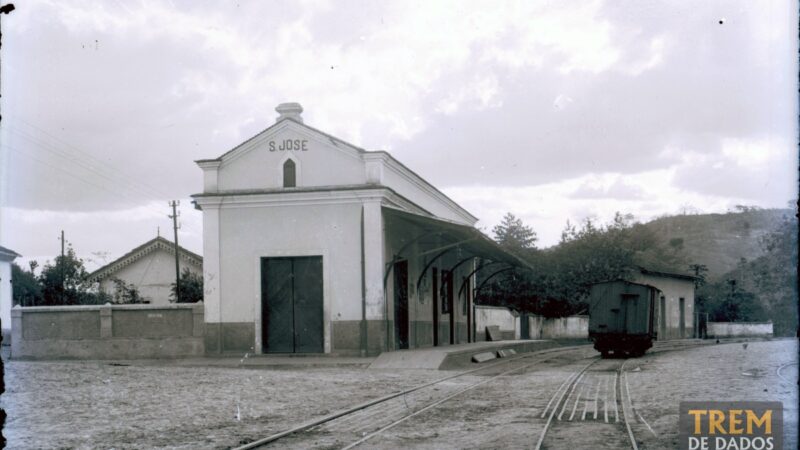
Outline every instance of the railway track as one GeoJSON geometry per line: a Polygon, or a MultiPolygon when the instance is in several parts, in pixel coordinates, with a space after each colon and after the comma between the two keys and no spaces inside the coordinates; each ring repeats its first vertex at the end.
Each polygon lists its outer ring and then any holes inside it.
{"type": "MultiPolygon", "coordinates": [[[[539,416],[545,426],[531,444],[537,449],[549,447],[548,442],[558,442],[562,434],[569,433],[569,424],[585,426],[602,424],[604,432],[597,435],[609,440],[609,430],[613,430],[613,449],[621,446],[639,449],[631,424],[645,421],[633,408],[626,382],[625,364],[630,360],[601,359],[590,346],[552,349],[508,358],[492,364],[454,374],[399,392],[394,393],[303,424],[236,448],[242,450],[278,445],[282,447],[314,447],[352,449],[376,438],[388,431],[448,402],[464,396],[468,392],[508,376],[525,373],[529,369],[545,363],[555,364],[559,367],[577,367],[568,373],[539,416]]],[[[697,347],[696,343],[664,343],[649,352],[656,353],[697,347]]]]}
{"type": "MultiPolygon", "coordinates": [[[[560,447],[564,445],[547,445],[548,442],[558,443],[567,441],[576,435],[576,427],[580,428],[580,433],[586,441],[587,436],[594,437],[596,442],[581,442],[581,447],[594,448],[629,448],[636,450],[640,448],[633,430],[633,425],[639,423],[645,426],[651,433],[655,434],[647,422],[635,409],[628,385],[626,367],[627,363],[636,362],[638,358],[630,359],[594,359],[570,374],[553,394],[541,415],[542,419],[546,420],[535,445],[535,450],[560,447]]],[[[693,348],[706,344],[674,342],[669,342],[656,346],[647,355],[693,348]]]]}

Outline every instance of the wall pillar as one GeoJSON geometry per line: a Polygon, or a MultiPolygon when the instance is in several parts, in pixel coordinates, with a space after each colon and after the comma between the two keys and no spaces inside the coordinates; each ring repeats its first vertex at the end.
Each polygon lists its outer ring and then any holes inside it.
{"type": "Polygon", "coordinates": [[[192,306],[193,319],[192,336],[199,337],[204,336],[204,303],[201,301],[192,306]]]}
{"type": "Polygon", "coordinates": [[[220,202],[216,203],[206,203],[202,204],[203,216],[203,273],[204,287],[202,307],[204,311],[204,319],[205,323],[203,327],[205,338],[206,353],[222,353],[222,333],[220,327],[222,307],[221,299],[220,230],[220,202]]]}
{"type": "Polygon", "coordinates": [[[10,311],[11,321],[11,356],[19,355],[21,351],[23,339],[22,318],[23,313],[21,308],[19,305],[15,305],[10,311]]]}
{"type": "Polygon", "coordinates": [[[111,305],[108,303],[104,304],[106,305],[100,306],[99,310],[100,320],[100,338],[110,338],[113,336],[112,313],[111,305]]]}
{"type": "Polygon", "coordinates": [[[364,212],[364,274],[365,304],[368,339],[368,350],[385,349],[386,322],[382,324],[380,328],[381,332],[377,332],[377,327],[368,325],[370,322],[375,323],[385,322],[386,317],[383,279],[385,268],[384,245],[385,241],[384,232],[384,225],[380,201],[370,201],[363,204],[364,212]]]}

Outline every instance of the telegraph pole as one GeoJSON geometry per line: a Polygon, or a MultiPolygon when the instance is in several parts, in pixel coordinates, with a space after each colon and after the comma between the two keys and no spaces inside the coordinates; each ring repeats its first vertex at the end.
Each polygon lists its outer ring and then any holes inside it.
{"type": "Polygon", "coordinates": [[[61,230],[61,238],[60,236],[61,244],[61,258],[59,266],[60,270],[60,277],[61,285],[60,296],[61,304],[64,305],[65,282],[64,271],[65,259],[64,261],[65,255],[65,243],[64,232],[65,231],[61,230]]]}
{"type": "Polygon", "coordinates": [[[176,303],[180,303],[180,282],[179,259],[178,232],[179,225],[178,224],[177,219],[179,215],[175,208],[179,205],[179,201],[172,200],[169,204],[172,208],[172,215],[167,216],[173,219],[174,239],[175,260],[176,278],[176,303]]]}

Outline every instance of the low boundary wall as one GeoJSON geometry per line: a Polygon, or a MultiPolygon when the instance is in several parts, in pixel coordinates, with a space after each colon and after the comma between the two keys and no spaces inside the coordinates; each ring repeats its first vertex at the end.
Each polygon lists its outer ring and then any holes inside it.
{"type": "Polygon", "coordinates": [[[707,322],[707,336],[710,338],[735,337],[758,336],[773,336],[773,326],[772,322],[707,322]]]}
{"type": "Polygon", "coordinates": [[[11,357],[15,359],[136,359],[204,356],[204,315],[202,303],[154,306],[150,305],[112,305],[29,307],[16,306],[11,310],[12,328],[11,357]]]}
{"type": "Polygon", "coordinates": [[[475,305],[475,330],[477,342],[486,341],[486,326],[498,326],[503,340],[512,340],[520,338],[520,328],[519,324],[520,318],[519,314],[505,307],[479,305],[475,305]]]}
{"type": "Polygon", "coordinates": [[[588,328],[589,316],[585,315],[579,315],[556,318],[548,318],[540,316],[530,315],[528,318],[530,339],[588,339],[588,328]]]}

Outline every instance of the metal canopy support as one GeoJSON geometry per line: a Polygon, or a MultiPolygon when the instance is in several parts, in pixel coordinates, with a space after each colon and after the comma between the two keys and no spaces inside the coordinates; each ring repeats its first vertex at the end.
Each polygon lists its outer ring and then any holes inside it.
{"type": "Polygon", "coordinates": [[[474,255],[472,255],[468,257],[463,259],[458,262],[453,266],[449,269],[449,271],[454,272],[456,268],[457,268],[464,263],[473,259],[477,257],[474,255]]]}
{"type": "Polygon", "coordinates": [[[468,242],[474,241],[475,239],[476,238],[472,238],[468,239],[465,239],[448,245],[429,250],[425,252],[419,254],[419,256],[424,256],[428,254],[436,252],[440,250],[451,249],[449,248],[457,247],[468,242]]]}
{"type": "Polygon", "coordinates": [[[423,233],[416,237],[411,240],[401,247],[394,255],[391,261],[389,261],[386,265],[383,282],[384,290],[385,291],[389,275],[392,270],[395,263],[403,259],[401,256],[405,250],[406,250],[412,245],[422,239],[429,236],[436,235],[440,236],[445,233],[441,231],[436,231],[434,232],[429,232],[423,233]]]}
{"type": "Polygon", "coordinates": [[[416,289],[418,293],[420,288],[421,282],[424,278],[428,270],[433,263],[438,259],[447,253],[451,251],[451,249],[446,249],[438,254],[428,262],[422,270],[419,276],[416,285],[416,289]]]}
{"type": "MultiPolygon", "coordinates": [[[[483,264],[479,266],[467,275],[465,279],[466,280],[470,279],[472,276],[482,269],[489,266],[497,264],[509,264],[502,261],[494,261],[489,263],[483,264]]],[[[458,292],[458,296],[460,296],[466,284],[465,280],[461,285],[458,292]]]]}
{"type": "Polygon", "coordinates": [[[516,267],[513,266],[506,268],[497,271],[493,273],[488,277],[484,279],[480,286],[475,289],[474,294],[474,298],[477,298],[479,292],[486,284],[490,279],[499,274],[505,272],[516,269],[514,268],[516,267]]]}

